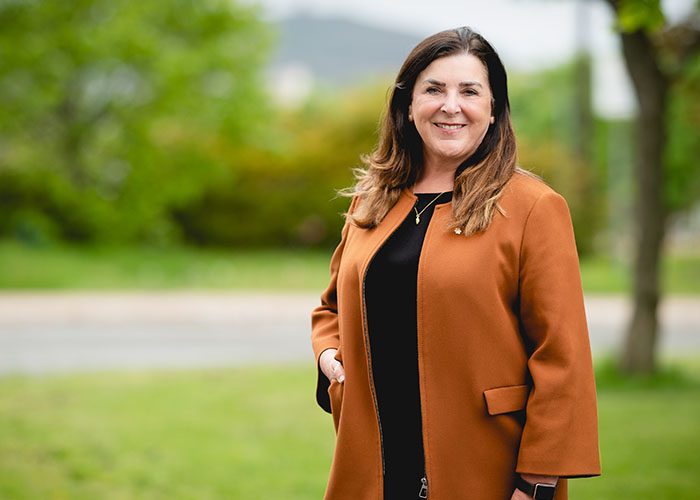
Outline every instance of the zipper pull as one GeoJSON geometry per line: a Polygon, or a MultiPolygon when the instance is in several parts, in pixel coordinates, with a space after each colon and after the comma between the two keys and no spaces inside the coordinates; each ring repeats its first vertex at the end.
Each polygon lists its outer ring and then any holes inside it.
{"type": "Polygon", "coordinates": [[[421,478],[421,487],[419,493],[419,498],[427,499],[428,497],[428,484],[427,479],[428,478],[425,477],[421,478]]]}

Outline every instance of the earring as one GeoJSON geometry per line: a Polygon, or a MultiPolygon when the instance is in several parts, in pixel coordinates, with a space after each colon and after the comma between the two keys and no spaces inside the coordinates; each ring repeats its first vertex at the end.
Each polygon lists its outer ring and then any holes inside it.
{"type": "Polygon", "coordinates": [[[491,124],[494,124],[495,122],[495,117],[493,116],[491,116],[490,121],[491,124]]]}

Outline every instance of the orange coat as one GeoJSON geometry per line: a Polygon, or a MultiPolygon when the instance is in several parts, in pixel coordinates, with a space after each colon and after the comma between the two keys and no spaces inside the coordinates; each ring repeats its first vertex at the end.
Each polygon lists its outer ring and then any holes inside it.
{"type": "MultiPolygon", "coordinates": [[[[570,216],[565,200],[542,181],[516,172],[506,185],[500,203],[506,214],[497,213],[487,231],[467,237],[447,229],[451,213],[450,202],[436,206],[425,237],[418,267],[417,292],[418,362],[425,459],[430,500],[508,500],[514,488],[514,472],[559,476],[556,500],[567,499],[567,477],[597,476],[601,473],[598,444],[596,393],[576,248],[570,216]]],[[[345,223],[341,241],[331,259],[331,281],[312,315],[312,344],[317,363],[323,349],[338,348],[337,358],[344,366],[345,382],[331,382],[319,371],[317,401],[322,408],[332,412],[336,433],[336,445],[325,497],[332,500],[380,500],[383,495],[382,439],[373,386],[363,296],[364,274],[374,254],[411,211],[417,198],[407,188],[382,222],[374,229],[364,229],[345,223]]]]}

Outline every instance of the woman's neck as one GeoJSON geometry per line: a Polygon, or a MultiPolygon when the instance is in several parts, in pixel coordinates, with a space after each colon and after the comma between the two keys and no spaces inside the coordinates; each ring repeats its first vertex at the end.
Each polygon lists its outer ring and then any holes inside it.
{"type": "Polygon", "coordinates": [[[452,191],[454,187],[454,180],[455,168],[437,168],[426,165],[423,169],[419,178],[413,186],[413,193],[436,193],[448,191],[452,191]]]}

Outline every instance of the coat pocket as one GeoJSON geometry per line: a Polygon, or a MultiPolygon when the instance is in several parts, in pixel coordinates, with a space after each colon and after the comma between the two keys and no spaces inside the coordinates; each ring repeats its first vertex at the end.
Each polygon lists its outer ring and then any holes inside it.
{"type": "Polygon", "coordinates": [[[344,388],[344,383],[337,382],[337,379],[333,379],[330,384],[328,390],[330,401],[331,411],[335,429],[336,434],[338,431],[344,388]]]}
{"type": "Polygon", "coordinates": [[[485,390],[484,394],[487,410],[490,415],[496,415],[521,410],[525,408],[530,390],[529,385],[514,385],[512,386],[506,386],[485,390]]]}

